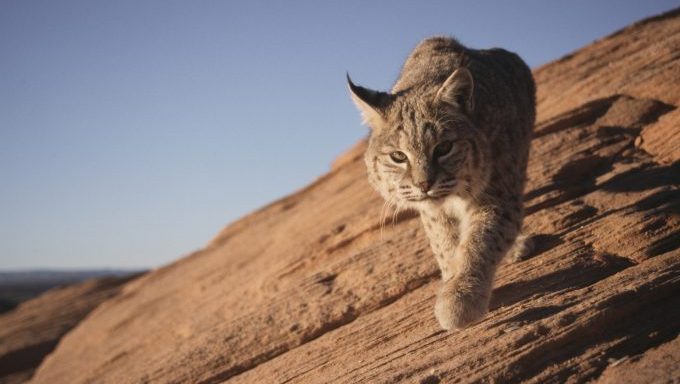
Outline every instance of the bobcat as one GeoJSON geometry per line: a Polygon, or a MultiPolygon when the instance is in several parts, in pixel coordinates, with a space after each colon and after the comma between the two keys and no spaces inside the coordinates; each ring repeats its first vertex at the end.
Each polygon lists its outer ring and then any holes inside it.
{"type": "Polygon", "coordinates": [[[535,86],[530,69],[516,54],[499,48],[480,50],[467,48],[453,38],[435,37],[422,41],[407,58],[397,82],[389,93],[374,91],[354,84],[348,74],[347,81],[351,96],[371,130],[365,158],[370,183],[387,201],[401,209],[414,209],[418,211],[442,274],[442,282],[436,302],[434,313],[442,328],[449,330],[463,328],[479,320],[487,313],[495,271],[500,261],[511,250],[519,256],[530,248],[520,233],[523,217],[522,195],[525,182],[530,140],[535,119],[535,86]]]}

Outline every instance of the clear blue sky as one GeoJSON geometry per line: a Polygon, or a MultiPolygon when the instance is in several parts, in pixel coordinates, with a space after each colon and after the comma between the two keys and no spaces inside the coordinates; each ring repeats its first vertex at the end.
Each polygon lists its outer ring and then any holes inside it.
{"type": "Polygon", "coordinates": [[[543,64],[637,20],[672,8],[678,1],[383,1],[136,1],[5,0],[0,3],[0,269],[29,268],[149,267],[161,265],[201,247],[228,223],[269,202],[301,188],[325,172],[334,158],[367,133],[348,97],[343,78],[347,69],[358,83],[376,88],[390,88],[407,53],[423,38],[435,34],[454,35],[471,47],[501,46],[518,52],[532,66],[543,64]]]}

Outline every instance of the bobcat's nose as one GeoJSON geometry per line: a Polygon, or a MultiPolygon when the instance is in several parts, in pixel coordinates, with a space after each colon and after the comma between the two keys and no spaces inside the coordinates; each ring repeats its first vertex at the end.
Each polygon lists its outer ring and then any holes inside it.
{"type": "Polygon", "coordinates": [[[428,181],[422,181],[417,183],[417,187],[424,193],[427,193],[431,187],[432,185],[432,183],[428,181]]]}

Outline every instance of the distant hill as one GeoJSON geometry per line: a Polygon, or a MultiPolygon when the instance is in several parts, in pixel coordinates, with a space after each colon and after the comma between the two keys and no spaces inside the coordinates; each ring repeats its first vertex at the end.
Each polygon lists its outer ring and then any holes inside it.
{"type": "Polygon", "coordinates": [[[137,273],[142,271],[136,270],[104,269],[82,270],[61,270],[38,269],[34,270],[0,271],[0,314],[15,308],[20,303],[36,296],[52,288],[77,283],[94,278],[109,277],[121,277],[137,273]]]}
{"type": "Polygon", "coordinates": [[[37,286],[44,287],[61,281],[64,286],[55,287],[36,297],[22,302],[17,308],[0,315],[0,384],[22,383],[28,380],[41,362],[57,345],[59,340],[101,303],[119,294],[125,285],[142,274],[130,274],[126,271],[101,271],[26,271],[15,273],[3,273],[3,282],[10,287],[23,284],[26,289],[37,286]],[[73,281],[87,279],[83,283],[73,281]],[[125,276],[110,276],[113,274],[125,276]]]}

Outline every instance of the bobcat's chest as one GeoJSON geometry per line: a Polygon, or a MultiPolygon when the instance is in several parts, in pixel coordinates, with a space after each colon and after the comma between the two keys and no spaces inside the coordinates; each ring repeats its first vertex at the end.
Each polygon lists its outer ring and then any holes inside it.
{"type": "Polygon", "coordinates": [[[459,228],[462,229],[467,227],[468,223],[469,212],[470,204],[469,200],[462,198],[458,196],[448,196],[442,207],[444,211],[445,215],[455,218],[459,223],[459,228]]]}

